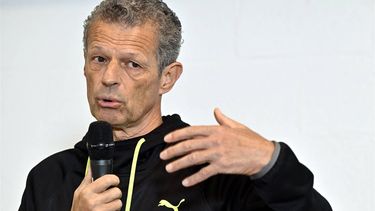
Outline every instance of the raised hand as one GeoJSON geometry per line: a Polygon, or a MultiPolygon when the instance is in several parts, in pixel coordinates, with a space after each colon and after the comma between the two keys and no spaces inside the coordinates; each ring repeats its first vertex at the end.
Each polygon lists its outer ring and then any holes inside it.
{"type": "Polygon", "coordinates": [[[185,186],[192,186],[207,179],[208,178],[217,174],[230,174],[253,175],[260,171],[271,159],[274,148],[274,144],[240,123],[224,115],[219,109],[215,109],[214,114],[215,118],[219,125],[211,126],[194,126],[188,127],[174,131],[165,136],[165,142],[175,144],[164,150],[160,155],[161,159],[167,160],[174,158],[178,159],[166,165],[166,170],[171,173],[191,166],[203,164],[208,164],[196,173],[184,179],[182,183],[185,186]]]}

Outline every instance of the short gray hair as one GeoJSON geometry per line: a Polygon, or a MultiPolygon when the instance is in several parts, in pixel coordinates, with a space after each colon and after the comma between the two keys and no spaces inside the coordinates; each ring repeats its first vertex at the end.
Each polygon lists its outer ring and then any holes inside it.
{"type": "Polygon", "coordinates": [[[157,55],[158,64],[160,72],[168,65],[176,61],[179,54],[182,40],[181,31],[181,24],[176,14],[161,0],[104,0],[94,9],[84,22],[84,38],[83,36],[84,51],[85,55],[87,51],[87,41],[90,28],[95,21],[103,21],[109,23],[115,23],[130,27],[139,26],[151,21],[156,27],[156,31],[158,39],[157,55]]]}

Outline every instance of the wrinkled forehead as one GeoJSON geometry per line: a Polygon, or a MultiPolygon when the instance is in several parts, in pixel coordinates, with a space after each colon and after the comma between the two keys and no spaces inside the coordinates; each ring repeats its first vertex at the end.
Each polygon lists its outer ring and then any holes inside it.
{"type": "Polygon", "coordinates": [[[155,21],[149,20],[145,22],[139,22],[139,24],[129,24],[122,22],[115,22],[107,20],[103,20],[99,19],[94,21],[93,21],[87,31],[87,40],[85,41],[89,42],[90,38],[92,37],[93,33],[100,33],[104,32],[100,29],[107,27],[105,26],[111,26],[112,29],[116,28],[114,29],[112,33],[120,33],[126,31],[133,31],[135,36],[139,36],[147,34],[150,37],[152,37],[152,41],[154,44],[154,46],[158,46],[159,42],[159,26],[155,21]]]}
{"type": "Polygon", "coordinates": [[[88,32],[88,37],[90,40],[90,37],[106,33],[111,36],[116,36],[120,38],[122,36],[132,35],[133,36],[142,36],[140,37],[146,36],[153,39],[152,40],[154,43],[157,39],[157,31],[154,26],[154,25],[150,23],[146,23],[142,25],[140,25],[130,26],[117,23],[108,23],[101,21],[96,21],[92,26],[88,32]]]}

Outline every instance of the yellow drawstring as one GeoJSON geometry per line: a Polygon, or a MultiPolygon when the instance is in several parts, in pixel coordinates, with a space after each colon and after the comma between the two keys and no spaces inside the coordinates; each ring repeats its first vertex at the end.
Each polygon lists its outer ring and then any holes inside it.
{"type": "Polygon", "coordinates": [[[88,157],[86,166],[85,175],[85,177],[88,173],[90,164],[90,157],[88,157]]]}
{"type": "Polygon", "coordinates": [[[136,146],[133,156],[132,164],[131,169],[129,182],[128,189],[128,193],[126,203],[125,211],[130,211],[131,203],[132,199],[133,189],[135,177],[136,167],[139,153],[141,146],[145,141],[145,139],[143,138],[139,140],[136,146]]]}

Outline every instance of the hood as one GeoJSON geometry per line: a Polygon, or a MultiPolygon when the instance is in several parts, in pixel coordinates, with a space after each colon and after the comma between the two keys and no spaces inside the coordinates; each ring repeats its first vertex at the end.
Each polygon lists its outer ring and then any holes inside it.
{"type": "MultiPolygon", "coordinates": [[[[120,176],[125,176],[129,175],[130,171],[130,166],[132,161],[133,153],[138,141],[143,138],[146,140],[140,149],[137,168],[137,172],[141,172],[149,168],[152,164],[154,160],[160,160],[158,158],[161,151],[165,148],[166,144],[164,141],[164,136],[173,131],[182,128],[189,126],[188,124],[182,121],[179,115],[175,114],[173,115],[163,116],[162,119],[163,123],[158,127],[153,130],[149,133],[145,135],[125,140],[115,142],[115,151],[113,161],[113,169],[114,173],[120,176]]],[[[88,152],[86,146],[87,139],[85,135],[82,141],[77,143],[74,148],[80,151],[88,157],[88,152]]]]}

